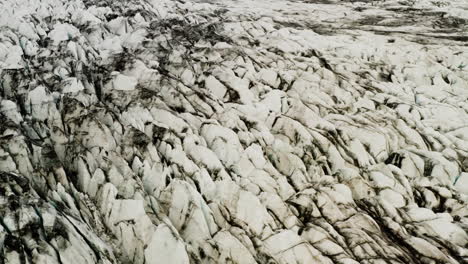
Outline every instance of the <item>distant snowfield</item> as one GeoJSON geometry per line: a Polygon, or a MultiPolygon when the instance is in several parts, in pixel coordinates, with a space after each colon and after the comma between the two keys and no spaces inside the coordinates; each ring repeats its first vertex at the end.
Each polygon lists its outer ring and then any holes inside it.
{"type": "Polygon", "coordinates": [[[0,259],[5,263],[292,263],[468,263],[468,3],[464,0],[299,1],[275,0],[200,0],[192,1],[140,0],[118,1],[92,0],[8,0],[0,2],[0,259]]]}

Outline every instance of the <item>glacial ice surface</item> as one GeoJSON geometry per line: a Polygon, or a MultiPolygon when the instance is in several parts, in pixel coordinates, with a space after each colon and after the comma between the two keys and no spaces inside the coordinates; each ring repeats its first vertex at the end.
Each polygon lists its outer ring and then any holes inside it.
{"type": "Polygon", "coordinates": [[[4,0],[0,2],[0,263],[147,263],[334,263],[345,264],[468,263],[468,3],[464,0],[384,0],[380,1],[296,0],[180,0],[139,0],[117,1],[91,0],[4,0]]]}

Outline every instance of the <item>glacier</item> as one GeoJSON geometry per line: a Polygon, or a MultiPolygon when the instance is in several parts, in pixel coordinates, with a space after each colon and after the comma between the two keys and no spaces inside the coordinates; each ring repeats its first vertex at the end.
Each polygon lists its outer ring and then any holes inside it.
{"type": "Polygon", "coordinates": [[[139,264],[176,263],[332,263],[347,264],[468,263],[468,3],[464,0],[255,0],[125,0],[3,0],[0,5],[0,263],[134,263],[139,264]]]}

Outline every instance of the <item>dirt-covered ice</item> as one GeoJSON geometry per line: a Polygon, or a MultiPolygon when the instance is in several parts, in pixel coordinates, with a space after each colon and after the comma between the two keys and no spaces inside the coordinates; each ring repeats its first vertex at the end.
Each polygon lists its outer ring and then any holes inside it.
{"type": "Polygon", "coordinates": [[[468,263],[468,3],[464,0],[383,0],[379,1],[297,0],[201,0],[189,1],[147,0],[114,1],[98,0],[5,0],[0,3],[0,263],[342,263],[468,263]]]}

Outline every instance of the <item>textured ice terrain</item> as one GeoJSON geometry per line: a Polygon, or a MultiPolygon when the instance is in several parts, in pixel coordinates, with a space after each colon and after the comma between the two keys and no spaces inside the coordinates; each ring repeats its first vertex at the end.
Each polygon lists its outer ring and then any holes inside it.
{"type": "Polygon", "coordinates": [[[197,0],[191,1],[148,0],[2,0],[0,10],[0,263],[45,263],[49,264],[102,263],[170,264],[201,263],[334,263],[345,264],[468,263],[468,2],[464,0],[316,0],[197,0]]]}

